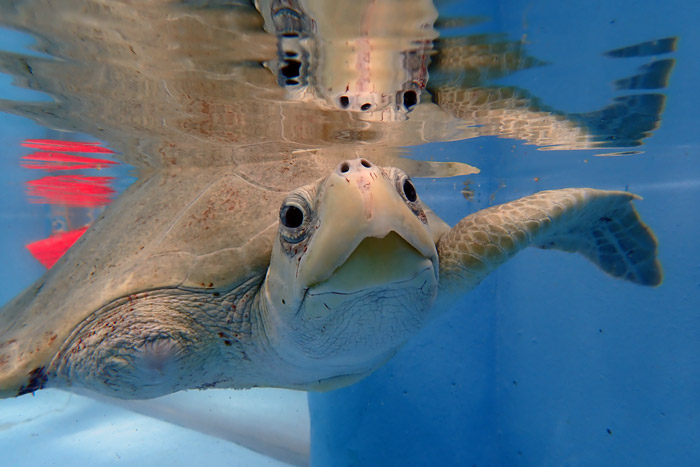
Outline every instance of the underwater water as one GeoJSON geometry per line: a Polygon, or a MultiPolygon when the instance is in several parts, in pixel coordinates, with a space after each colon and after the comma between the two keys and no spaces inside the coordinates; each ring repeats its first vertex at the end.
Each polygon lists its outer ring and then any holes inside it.
{"type": "MultiPolygon", "coordinates": [[[[548,189],[583,186],[632,192],[642,197],[634,205],[657,237],[665,281],[658,287],[644,287],[607,276],[580,255],[528,248],[495,271],[457,304],[418,332],[384,365],[359,383],[329,392],[304,392],[275,389],[185,391],[154,399],[125,401],[89,393],[47,389],[0,401],[0,450],[7,465],[60,465],[82,462],[98,465],[201,465],[221,462],[232,465],[692,465],[700,463],[700,248],[695,236],[700,222],[699,99],[697,90],[700,7],[692,2],[571,2],[527,1],[389,3],[385,11],[370,2],[348,2],[343,23],[312,1],[304,3],[317,35],[301,41],[270,30],[269,2],[258,2],[261,14],[246,2],[147,2],[139,6],[93,0],[56,2],[38,0],[0,6],[0,165],[0,257],[0,303],[7,303],[46,272],[66,267],[58,258],[100,215],[137,209],[128,189],[173,167],[217,171],[238,166],[283,193],[311,175],[299,170],[296,181],[272,181],[276,166],[294,160],[330,167],[347,158],[364,157],[379,164],[400,166],[411,175],[422,200],[450,225],[480,209],[548,189]],[[358,80],[357,50],[347,46],[344,28],[357,31],[356,16],[393,39],[379,65],[371,63],[370,82],[398,93],[363,94],[336,84],[358,80]],[[392,70],[385,82],[376,67],[392,70]]],[[[94,290],[73,276],[56,298],[94,290]]],[[[51,315],[49,310],[36,313],[35,321],[51,315]]],[[[382,52],[383,42],[369,42],[382,52]]]]}

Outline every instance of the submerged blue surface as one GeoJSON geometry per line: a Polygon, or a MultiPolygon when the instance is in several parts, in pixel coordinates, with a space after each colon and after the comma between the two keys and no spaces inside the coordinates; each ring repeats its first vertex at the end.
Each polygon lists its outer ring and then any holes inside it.
{"type": "MultiPolygon", "coordinates": [[[[695,82],[700,71],[696,53],[700,38],[695,25],[700,16],[700,8],[692,2],[668,2],[661,6],[653,2],[536,2],[505,1],[469,6],[494,19],[487,24],[513,37],[526,37],[527,51],[550,65],[517,73],[508,78],[559,109],[582,112],[599,109],[619,93],[610,84],[646,62],[639,57],[623,63],[601,56],[604,51],[639,42],[671,36],[679,36],[675,67],[670,82],[661,126],[640,148],[643,154],[621,157],[595,157],[607,151],[544,151],[513,141],[489,138],[415,148],[418,157],[452,157],[478,166],[482,172],[469,178],[476,197],[470,202],[461,199],[462,180],[425,181],[418,186],[423,199],[451,224],[476,209],[545,189],[575,186],[628,190],[644,197],[635,205],[657,235],[666,279],[660,287],[649,289],[608,278],[583,258],[559,252],[527,249],[492,275],[456,307],[427,328],[384,367],[357,385],[329,393],[310,395],[313,465],[696,465],[700,460],[700,249],[696,239],[700,216],[700,174],[698,133],[700,100],[695,82]],[[455,195],[447,198],[437,186],[451,185],[455,195]]],[[[443,10],[453,12],[463,5],[448,3],[443,10]]]]}

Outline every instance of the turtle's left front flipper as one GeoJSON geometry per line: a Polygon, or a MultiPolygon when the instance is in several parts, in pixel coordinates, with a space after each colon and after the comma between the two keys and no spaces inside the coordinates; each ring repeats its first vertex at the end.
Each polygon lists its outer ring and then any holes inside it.
{"type": "Polygon", "coordinates": [[[644,285],[659,285],[662,280],[661,266],[657,258],[657,242],[651,229],[642,222],[632,203],[638,196],[626,192],[597,190],[588,188],[572,188],[542,192],[504,204],[488,208],[466,217],[438,241],[440,264],[440,287],[444,290],[468,290],[474,287],[489,273],[523,248],[530,246],[580,253],[611,275],[644,285]]]}

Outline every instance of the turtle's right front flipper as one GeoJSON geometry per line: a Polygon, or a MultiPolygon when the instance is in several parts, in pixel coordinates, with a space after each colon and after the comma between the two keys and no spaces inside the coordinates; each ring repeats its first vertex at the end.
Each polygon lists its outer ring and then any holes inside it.
{"type": "Polygon", "coordinates": [[[657,258],[657,242],[650,228],[642,222],[632,203],[637,196],[626,192],[597,190],[588,188],[575,188],[541,192],[503,205],[494,206],[466,217],[438,241],[440,264],[440,287],[444,290],[468,290],[474,287],[489,273],[523,248],[530,246],[580,253],[611,275],[644,285],[659,285],[662,280],[661,266],[657,258]]]}

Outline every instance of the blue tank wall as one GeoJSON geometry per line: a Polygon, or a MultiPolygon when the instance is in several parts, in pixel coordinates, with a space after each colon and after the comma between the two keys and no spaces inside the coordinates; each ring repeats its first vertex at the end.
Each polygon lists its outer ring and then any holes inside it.
{"type": "Polygon", "coordinates": [[[627,74],[644,60],[608,65],[598,56],[607,49],[668,36],[681,36],[662,125],[646,143],[641,155],[625,157],[594,157],[604,151],[542,152],[516,142],[490,138],[416,149],[417,157],[449,155],[481,167],[482,174],[470,178],[478,196],[470,204],[459,196],[463,180],[420,181],[421,197],[451,223],[488,203],[491,195],[496,204],[544,189],[577,186],[630,190],[645,198],[636,207],[657,234],[666,281],[658,288],[644,288],[607,277],[584,259],[561,252],[526,250],[491,276],[456,307],[429,326],[384,367],[356,386],[311,396],[312,465],[699,465],[700,459],[700,249],[696,238],[700,221],[700,165],[697,161],[700,99],[695,85],[700,68],[695,56],[700,37],[690,23],[700,17],[700,8],[689,2],[669,2],[661,12],[652,4],[593,2],[585,9],[563,2],[500,2],[495,21],[515,38],[526,29],[531,54],[556,63],[545,73],[528,72],[512,79],[549,103],[577,112],[599,108],[616,94],[609,82],[627,74]],[[572,43],[592,62],[573,62],[572,43]]]}

